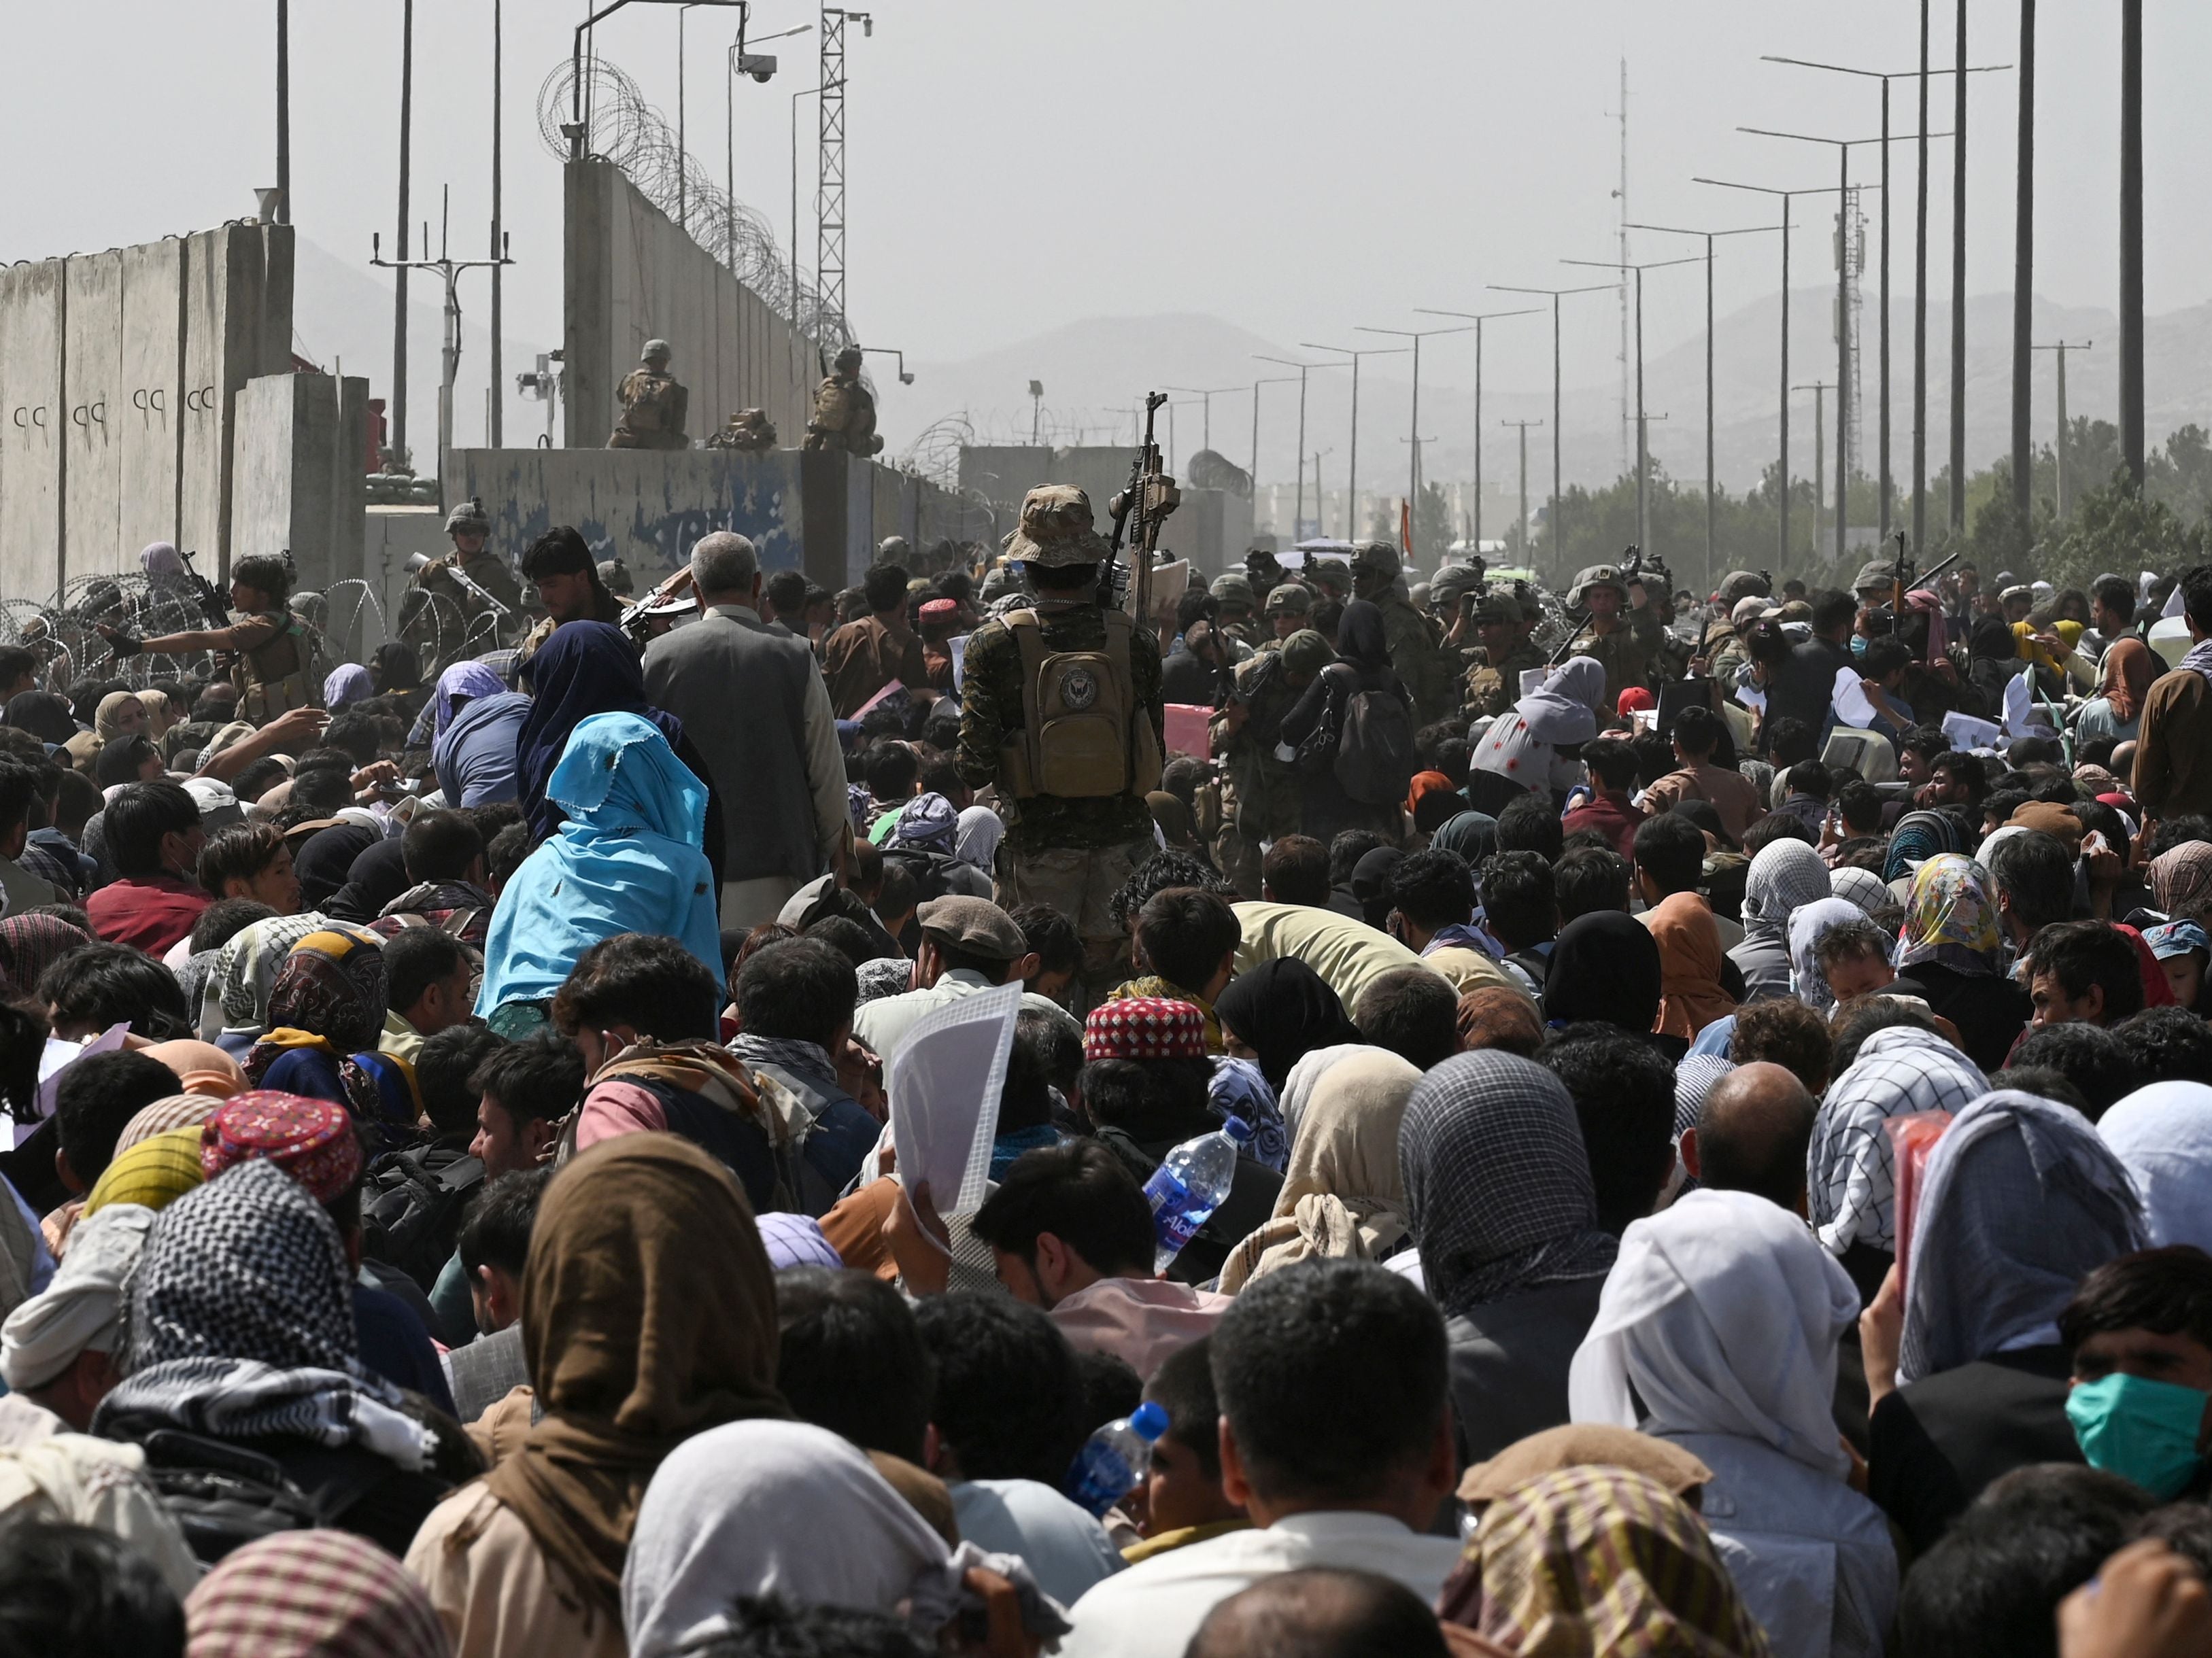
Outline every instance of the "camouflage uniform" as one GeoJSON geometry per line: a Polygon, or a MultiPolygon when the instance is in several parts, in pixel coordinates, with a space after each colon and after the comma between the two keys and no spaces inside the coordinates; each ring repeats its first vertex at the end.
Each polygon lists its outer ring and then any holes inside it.
{"type": "Polygon", "coordinates": [[[872,397],[859,377],[863,355],[857,348],[848,347],[840,352],[835,362],[836,372],[819,385],[803,447],[810,451],[841,450],[857,456],[872,456],[883,448],[883,440],[877,430],[877,416],[872,397]]]}
{"type": "Polygon", "coordinates": [[[1309,680],[1331,657],[1319,635],[1305,629],[1267,648],[1238,667],[1231,701],[1249,709],[1242,726],[1231,735],[1220,713],[1211,722],[1212,746],[1224,768],[1222,824],[1212,843],[1216,861],[1243,898],[1258,899],[1260,893],[1262,846],[1300,832],[1302,819],[1299,781],[1294,764],[1276,757],[1282,720],[1296,704],[1304,687],[1291,683],[1294,671],[1309,680]]]}
{"type": "MultiPolygon", "coordinates": [[[[1148,759],[1130,744],[1130,787],[1117,794],[1077,799],[1039,793],[1023,799],[1001,786],[997,808],[1007,825],[997,854],[994,896],[1003,908],[1042,902],[1070,918],[1084,942],[1086,999],[1096,999],[1122,974],[1127,941],[1109,911],[1112,896],[1156,847],[1153,822],[1144,793],[1158,786],[1158,759],[1164,748],[1164,701],[1159,644],[1147,630],[1139,627],[1129,633],[1130,704],[1150,723],[1153,750],[1148,759]]],[[[962,721],[955,762],[963,780],[976,790],[1001,783],[1002,746],[1025,730],[1025,677],[1019,642],[1005,620],[994,616],[970,634],[964,653],[962,721]]],[[[1110,550],[1095,530],[1088,496],[1072,486],[1048,485],[1029,491],[1006,552],[1010,562],[1060,568],[1105,564],[1110,550]]],[[[1109,623],[1093,595],[1077,599],[1042,598],[1032,604],[1046,653],[1107,649],[1109,623]]]]}
{"type": "Polygon", "coordinates": [[[1386,646],[1393,668],[1413,696],[1417,720],[1425,725],[1457,713],[1459,695],[1456,672],[1432,622],[1397,594],[1393,586],[1401,568],[1398,553],[1385,542],[1370,541],[1358,544],[1353,560],[1354,590],[1358,597],[1375,604],[1382,613],[1386,646]]]}
{"type": "MultiPolygon", "coordinates": [[[[415,649],[426,673],[465,656],[473,641],[477,649],[495,646],[523,621],[520,581],[510,565],[486,546],[465,556],[458,546],[419,568],[402,599],[398,632],[415,649]]],[[[479,501],[472,500],[454,507],[445,525],[448,535],[489,534],[490,525],[479,501]]]]}
{"type": "Polygon", "coordinates": [[[1588,568],[1579,574],[1570,598],[1572,604],[1580,608],[1589,588],[1603,585],[1614,588],[1621,595],[1622,609],[1609,628],[1584,627],[1571,653],[1598,660],[1606,671],[1605,699],[1610,706],[1624,689],[1649,683],[1649,655],[1627,617],[1627,587],[1616,566],[1603,565],[1588,568]]]}
{"type": "Polygon", "coordinates": [[[1217,577],[1209,586],[1210,594],[1220,605],[1222,630],[1247,647],[1256,647],[1266,635],[1254,622],[1254,613],[1257,607],[1255,593],[1249,577],[1240,571],[1231,571],[1217,577]]]}
{"type": "Polygon", "coordinates": [[[641,356],[641,366],[625,377],[617,391],[624,409],[608,441],[608,447],[670,450],[689,449],[690,443],[684,430],[688,410],[688,390],[666,372],[672,351],[665,341],[648,340],[641,356]]]}
{"type": "Polygon", "coordinates": [[[775,448],[778,436],[775,427],[758,408],[747,408],[730,416],[727,425],[703,438],[701,447],[743,452],[759,452],[775,448]]]}
{"type": "MultiPolygon", "coordinates": [[[[1481,716],[1497,718],[1513,708],[1521,698],[1521,675],[1528,671],[1547,668],[1548,657],[1524,635],[1516,635],[1517,641],[1492,665],[1486,649],[1475,647],[1478,665],[1468,674],[1467,689],[1469,713],[1481,716]]],[[[1477,615],[1484,621],[1497,621],[1517,629],[1522,616],[1518,606],[1509,594],[1485,595],[1477,606],[1477,615]]]]}

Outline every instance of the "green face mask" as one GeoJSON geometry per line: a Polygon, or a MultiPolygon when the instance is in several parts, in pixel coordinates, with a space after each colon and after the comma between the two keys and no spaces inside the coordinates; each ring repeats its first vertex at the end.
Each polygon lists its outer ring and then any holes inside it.
{"type": "Polygon", "coordinates": [[[2171,1383],[2114,1373],[2099,1381],[2074,1387],[2068,1396],[2065,1410],[2083,1455],[2092,1467],[2127,1478],[2163,1502],[2177,1497],[2196,1475],[2203,1462],[2197,1445],[2209,1400],[2206,1393],[2171,1383]]]}

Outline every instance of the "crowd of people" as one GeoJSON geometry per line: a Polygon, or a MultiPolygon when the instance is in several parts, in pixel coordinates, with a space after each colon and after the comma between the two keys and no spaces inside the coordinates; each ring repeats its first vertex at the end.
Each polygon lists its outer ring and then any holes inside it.
{"type": "Polygon", "coordinates": [[[280,562],[239,562],[237,635],[102,629],[114,656],[0,647],[0,1091],[16,1128],[0,1178],[0,1650],[115,1655],[691,1658],[1236,1658],[1445,1655],[2130,1655],[2212,1652],[2212,568],[2063,594],[2008,577],[1795,593],[1739,571],[1701,600],[1637,568],[1594,567],[1555,596],[1449,565],[1419,582],[1387,544],[1196,582],[1147,629],[1102,605],[1103,550],[1080,491],[1036,491],[1002,558],[917,575],[899,544],[835,596],[718,531],[690,550],[690,605],[623,606],[574,529],[541,537],[501,590],[544,613],[518,645],[442,663],[398,641],[282,695],[252,659],[295,632],[280,562]],[[1012,1027],[982,1098],[975,1204],[902,1169],[891,1123],[919,1074],[900,1055],[990,991],[1012,1027]],[[1227,1131],[1234,1174],[1175,1234],[1182,1147],[1227,1131]],[[1133,1442],[1151,1448],[1101,1499],[1099,1448],[1133,1442]],[[2170,614],[2190,637],[2168,666],[2151,636],[2170,614]]]}

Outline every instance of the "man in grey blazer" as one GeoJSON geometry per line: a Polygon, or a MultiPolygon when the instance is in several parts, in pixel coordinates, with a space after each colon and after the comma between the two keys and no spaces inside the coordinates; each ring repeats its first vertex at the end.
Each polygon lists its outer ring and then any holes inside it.
{"type": "Polygon", "coordinates": [[[695,544],[690,562],[700,617],[652,641],[642,665],[651,701],[679,717],[725,801],[726,852],[720,918],[725,928],[748,927],[772,919],[801,884],[842,865],[851,841],[845,774],[828,691],[809,644],[762,616],[763,580],[752,542],[731,531],[715,531],[695,544]]]}

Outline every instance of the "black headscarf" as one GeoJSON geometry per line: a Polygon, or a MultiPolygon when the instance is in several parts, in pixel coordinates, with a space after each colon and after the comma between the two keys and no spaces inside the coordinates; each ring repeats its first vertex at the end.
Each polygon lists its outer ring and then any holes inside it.
{"type": "Polygon", "coordinates": [[[27,732],[46,744],[65,744],[79,734],[79,728],[71,715],[68,701],[51,691],[35,690],[19,694],[6,704],[4,724],[27,732]]]}
{"type": "Polygon", "coordinates": [[[1648,927],[1623,911],[1598,911],[1575,918],[1560,932],[1549,959],[1543,996],[1543,1010],[1547,1024],[1559,1025],[1583,1020],[1604,1021],[1640,1035],[1651,1031],[1662,998],[1662,964],[1657,944],[1648,927]]]}
{"type": "Polygon", "coordinates": [[[1389,670],[1390,665],[1382,613],[1376,605],[1363,600],[1354,600],[1345,606],[1338,628],[1336,648],[1339,659],[1359,671],[1364,680],[1389,670]]]}
{"type": "Polygon", "coordinates": [[[352,861],[380,838],[374,831],[353,823],[341,823],[314,833],[295,852],[294,866],[302,888],[301,907],[303,911],[317,910],[346,883],[352,861]]]}
{"type": "Polygon", "coordinates": [[[1363,1040],[1349,1019],[1336,993],[1305,963],[1294,957],[1279,957],[1250,969],[1231,981],[1214,1005],[1220,1023],[1257,1054],[1260,1068],[1279,1096],[1286,1085],[1289,1072],[1297,1061],[1312,1050],[1363,1040]]]}
{"type": "Polygon", "coordinates": [[[1352,870],[1350,883],[1351,894],[1362,905],[1363,917],[1370,926],[1382,927],[1392,907],[1387,884],[1391,871],[1406,855],[1401,848],[1380,846],[1363,855],[1352,870]]]}

